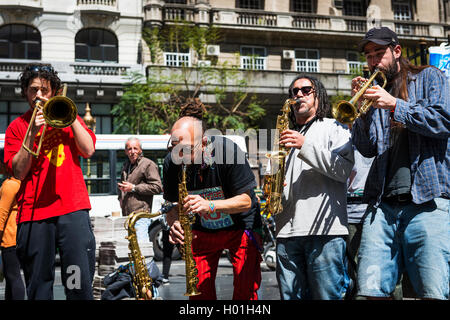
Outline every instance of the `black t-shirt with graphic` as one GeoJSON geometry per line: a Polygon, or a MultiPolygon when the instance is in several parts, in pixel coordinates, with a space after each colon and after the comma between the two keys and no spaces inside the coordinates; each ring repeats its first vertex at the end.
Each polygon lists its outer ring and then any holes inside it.
{"type": "MultiPolygon", "coordinates": [[[[249,211],[236,214],[229,214],[217,212],[204,216],[197,215],[193,229],[209,232],[224,230],[235,230],[239,229],[256,230],[260,229],[262,225],[260,213],[260,207],[254,192],[256,185],[255,177],[245,157],[245,153],[233,142],[227,138],[217,137],[211,137],[205,152],[204,161],[207,163],[187,165],[186,170],[186,185],[189,194],[200,194],[203,198],[211,200],[217,199],[227,199],[245,192],[249,190],[252,202],[252,206],[249,211]]],[[[164,159],[163,176],[164,199],[173,202],[178,202],[178,185],[180,181],[181,173],[181,165],[175,165],[172,159],[170,152],[164,159]]]]}

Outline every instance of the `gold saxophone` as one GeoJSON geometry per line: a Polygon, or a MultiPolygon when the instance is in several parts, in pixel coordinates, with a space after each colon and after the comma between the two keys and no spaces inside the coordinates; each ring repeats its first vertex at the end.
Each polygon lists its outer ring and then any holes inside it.
{"type": "Polygon", "coordinates": [[[191,226],[195,221],[195,216],[192,212],[185,214],[183,212],[183,207],[184,203],[183,199],[188,195],[186,183],[186,166],[182,164],[181,176],[181,180],[178,187],[179,193],[179,202],[178,200],[179,207],[178,216],[179,220],[184,232],[184,243],[181,249],[183,261],[185,259],[186,286],[186,291],[185,296],[194,296],[202,294],[197,290],[198,278],[198,272],[195,261],[193,257],[192,248],[192,240],[193,238],[192,233],[191,226]]]}
{"type": "Polygon", "coordinates": [[[276,133],[273,146],[278,146],[278,150],[265,155],[269,158],[269,161],[271,172],[276,171],[275,173],[264,175],[264,183],[263,190],[266,200],[264,214],[268,215],[270,214],[275,215],[280,213],[284,209],[281,202],[285,176],[285,159],[288,153],[288,148],[279,143],[280,134],[285,130],[289,129],[289,120],[290,106],[298,102],[296,99],[287,99],[283,105],[280,116],[278,114],[276,126],[277,132],[276,133]]]}
{"type": "Polygon", "coordinates": [[[125,228],[128,232],[128,236],[126,238],[129,242],[129,259],[134,267],[134,274],[132,274],[133,280],[133,284],[136,294],[136,299],[151,300],[152,298],[152,281],[148,271],[144,256],[141,253],[136,234],[135,223],[142,218],[153,218],[162,214],[162,212],[150,213],[147,211],[136,211],[131,213],[125,223],[125,228]]]}

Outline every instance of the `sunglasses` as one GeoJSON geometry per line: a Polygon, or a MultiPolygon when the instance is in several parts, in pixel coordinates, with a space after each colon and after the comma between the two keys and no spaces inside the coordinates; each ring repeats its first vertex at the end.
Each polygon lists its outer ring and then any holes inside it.
{"type": "MultiPolygon", "coordinates": [[[[202,142],[201,141],[195,145],[184,145],[180,147],[180,152],[183,153],[184,153],[184,151],[190,152],[192,154],[199,145],[201,145],[202,142]]],[[[172,144],[172,140],[170,137],[167,143],[167,148],[170,153],[176,145],[174,145],[172,144]]]]}
{"type": "Polygon", "coordinates": [[[314,90],[312,86],[305,86],[301,88],[296,87],[292,89],[292,92],[295,97],[299,92],[300,91],[302,92],[303,96],[306,96],[313,92],[314,90]]]}
{"type": "Polygon", "coordinates": [[[43,71],[53,73],[51,72],[55,72],[54,71],[53,67],[49,66],[32,65],[27,68],[29,71],[36,72],[43,71]]]}

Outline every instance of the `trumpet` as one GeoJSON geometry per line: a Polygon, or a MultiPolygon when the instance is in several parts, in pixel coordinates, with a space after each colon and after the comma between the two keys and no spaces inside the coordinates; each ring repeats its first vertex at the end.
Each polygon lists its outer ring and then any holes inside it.
{"type": "Polygon", "coordinates": [[[373,103],[374,102],[367,99],[364,99],[361,106],[358,111],[357,103],[360,98],[365,92],[368,88],[372,87],[373,80],[379,76],[381,76],[383,80],[382,88],[386,87],[387,81],[386,77],[382,71],[376,69],[375,71],[365,84],[360,88],[358,92],[354,95],[352,99],[348,101],[343,100],[334,105],[331,110],[333,118],[343,124],[350,125],[359,117],[367,112],[373,103]]]}
{"type": "Polygon", "coordinates": [[[25,150],[37,158],[39,155],[42,143],[47,126],[61,129],[70,126],[75,120],[78,113],[76,105],[70,98],[66,97],[67,85],[64,83],[62,95],[51,97],[44,105],[42,100],[37,99],[35,107],[23,141],[22,146],[25,150]],[[45,123],[36,152],[34,152],[28,147],[25,144],[26,137],[28,136],[35,119],[38,110],[42,110],[45,121],[45,123]]]}

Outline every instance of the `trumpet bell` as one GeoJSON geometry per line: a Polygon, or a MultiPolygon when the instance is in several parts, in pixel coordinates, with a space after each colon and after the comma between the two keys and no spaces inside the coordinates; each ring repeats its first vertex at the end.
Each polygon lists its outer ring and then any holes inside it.
{"type": "Polygon", "coordinates": [[[69,98],[64,96],[55,96],[46,102],[43,108],[43,115],[46,122],[50,127],[57,128],[61,129],[70,126],[75,120],[77,116],[77,108],[73,101],[69,98]]]}
{"type": "Polygon", "coordinates": [[[340,123],[348,125],[353,123],[358,116],[358,113],[356,107],[351,103],[347,101],[343,100],[342,100],[332,107],[332,116],[340,123]]]}

